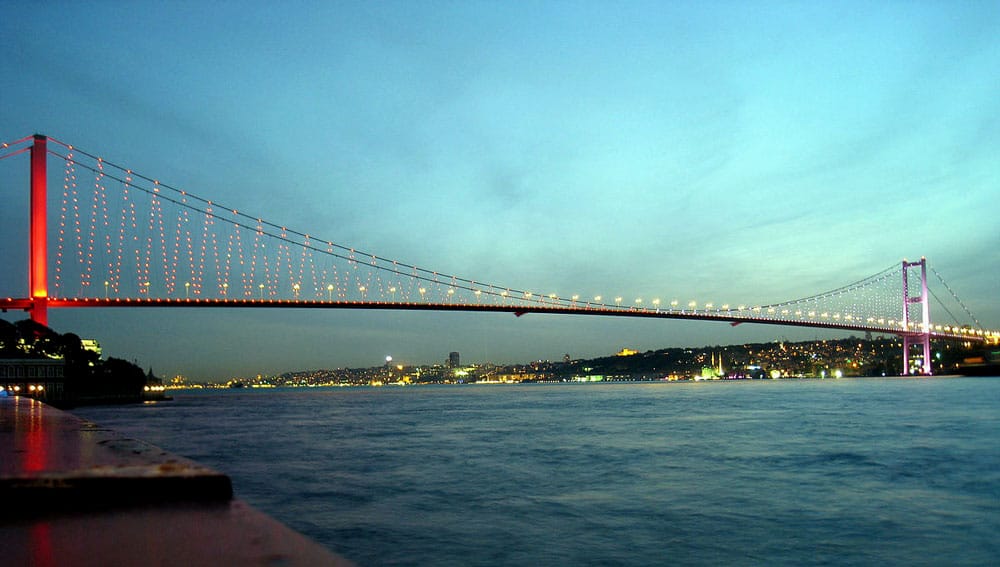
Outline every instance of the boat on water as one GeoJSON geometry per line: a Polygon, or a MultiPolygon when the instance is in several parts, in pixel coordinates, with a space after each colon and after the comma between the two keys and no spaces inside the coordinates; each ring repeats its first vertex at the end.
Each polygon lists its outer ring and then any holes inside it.
{"type": "Polygon", "coordinates": [[[1000,363],[983,363],[981,364],[961,364],[957,369],[957,374],[964,376],[971,376],[982,377],[986,376],[991,377],[1000,377],[1000,363]]]}
{"type": "Polygon", "coordinates": [[[963,362],[957,366],[957,373],[964,376],[981,376],[1000,377],[1000,350],[986,351],[983,355],[965,358],[963,362]]]}

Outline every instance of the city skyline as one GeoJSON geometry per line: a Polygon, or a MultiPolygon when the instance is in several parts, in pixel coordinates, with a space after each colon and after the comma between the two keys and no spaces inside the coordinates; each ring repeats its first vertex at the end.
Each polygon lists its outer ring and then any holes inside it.
{"type": "MultiPolygon", "coordinates": [[[[566,381],[670,381],[702,379],[823,378],[893,376],[900,372],[902,344],[900,337],[889,336],[876,338],[855,337],[791,342],[775,342],[665,348],[640,352],[625,347],[617,352],[588,359],[572,358],[567,352],[561,360],[538,360],[499,365],[489,363],[453,364],[451,357],[443,362],[410,365],[396,364],[395,360],[368,367],[291,369],[281,373],[234,376],[225,381],[214,382],[219,388],[237,383],[253,387],[410,384],[439,383],[566,381]]],[[[960,365],[979,357],[988,358],[981,348],[967,348],[959,342],[934,341],[933,352],[937,374],[965,373],[969,368],[958,369],[960,365]]],[[[196,384],[183,376],[161,378],[174,387],[196,384]]]]}
{"type": "MultiPolygon", "coordinates": [[[[995,297],[1000,229],[990,212],[996,205],[999,112],[992,100],[1000,70],[999,9],[983,3],[846,5],[753,3],[744,6],[626,5],[539,3],[531,8],[472,3],[305,4],[291,13],[278,6],[40,6],[14,2],[0,27],[10,49],[0,68],[6,109],[0,116],[0,138],[7,142],[35,132],[48,134],[186,189],[334,241],[441,271],[518,287],[590,295],[679,298],[737,304],[787,300],[845,284],[907,257],[927,256],[983,323],[996,328],[1000,315],[995,297]]],[[[448,344],[466,360],[506,362],[606,354],[610,344],[641,349],[847,334],[760,326],[562,316],[454,313],[152,310],[53,310],[52,328],[99,339],[109,355],[138,360],[158,372],[210,379],[253,371],[332,366],[370,366],[388,355],[413,365],[442,359],[436,345],[448,344]]],[[[21,271],[27,202],[26,159],[0,161],[4,261],[15,266],[0,278],[6,295],[25,288],[21,271]]]]}

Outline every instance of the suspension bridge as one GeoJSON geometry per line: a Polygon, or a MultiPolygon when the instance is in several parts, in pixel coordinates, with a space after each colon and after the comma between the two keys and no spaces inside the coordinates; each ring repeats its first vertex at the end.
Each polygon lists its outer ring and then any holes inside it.
{"type": "Polygon", "coordinates": [[[0,146],[0,161],[22,154],[30,155],[30,218],[27,296],[0,298],[0,310],[25,310],[34,321],[47,325],[48,308],[126,307],[379,309],[567,314],[719,321],[736,325],[748,323],[822,328],[898,335],[904,342],[904,368],[911,369],[911,350],[918,350],[916,373],[931,374],[930,340],[939,338],[986,342],[1000,340],[1000,331],[985,329],[935,269],[924,260],[897,262],[874,274],[810,296],[763,304],[717,304],[671,299],[547,293],[440,272],[323,239],[178,188],[58,140],[36,134],[0,146]],[[49,160],[61,165],[62,191],[48,194],[49,160]],[[933,324],[929,315],[932,296],[953,319],[954,324],[933,324]],[[935,275],[942,291],[940,295],[928,285],[928,271],[935,275]],[[960,323],[952,310],[962,310],[968,322],[960,323]]]}

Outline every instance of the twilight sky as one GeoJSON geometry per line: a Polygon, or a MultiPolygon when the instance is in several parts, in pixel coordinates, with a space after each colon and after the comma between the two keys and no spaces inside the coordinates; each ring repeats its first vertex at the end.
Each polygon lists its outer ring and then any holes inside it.
{"type": "MultiPolygon", "coordinates": [[[[995,2],[225,2],[47,3],[8,1],[0,21],[0,142],[39,132],[52,136],[173,185],[335,242],[448,273],[525,289],[753,304],[796,298],[855,281],[903,259],[926,256],[985,326],[1000,327],[1000,220],[1000,5],[995,2]]],[[[378,365],[388,353],[402,363],[439,363],[455,350],[468,362],[506,362],[606,355],[624,346],[640,349],[840,336],[831,332],[762,326],[564,316],[279,310],[138,310],[52,310],[50,327],[99,339],[106,353],[197,380],[304,369],[378,365]]],[[[0,295],[26,296],[27,158],[0,160],[0,251],[4,260],[0,295]]],[[[932,318],[949,322],[932,303],[932,318]]]]}

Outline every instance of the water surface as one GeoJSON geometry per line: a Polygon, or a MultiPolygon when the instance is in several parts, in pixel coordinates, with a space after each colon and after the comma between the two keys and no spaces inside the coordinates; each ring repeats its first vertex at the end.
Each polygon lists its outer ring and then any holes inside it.
{"type": "Polygon", "coordinates": [[[236,495],[361,565],[648,565],[652,564],[981,565],[1000,563],[1000,378],[909,378],[654,384],[562,384],[206,391],[176,394],[175,401],[148,406],[80,408],[77,414],[221,470],[232,476],[236,495]]]}

